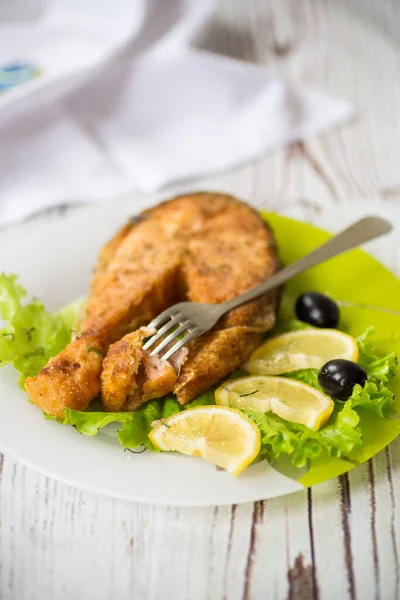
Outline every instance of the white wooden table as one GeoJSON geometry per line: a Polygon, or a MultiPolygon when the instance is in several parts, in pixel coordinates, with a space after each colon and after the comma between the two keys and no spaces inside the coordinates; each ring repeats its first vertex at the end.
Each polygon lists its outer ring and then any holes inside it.
{"type": "MultiPolygon", "coordinates": [[[[319,599],[400,600],[400,438],[377,457],[339,479],[284,498],[238,506],[201,509],[154,507],[109,499],[83,492],[45,477],[5,457],[0,464],[1,522],[0,561],[0,597],[6,600],[111,600],[176,600],[319,599]]],[[[249,61],[262,62],[293,79],[300,79],[353,102],[361,114],[355,122],[322,137],[275,152],[240,169],[194,184],[198,188],[212,187],[234,192],[258,206],[267,206],[310,221],[320,222],[334,229],[360,212],[373,209],[397,218],[400,202],[400,3],[395,0],[223,0],[205,47],[249,61]]],[[[22,235],[43,219],[62,219],[66,210],[58,210],[0,234],[1,245],[22,235]]],[[[382,247],[383,259],[400,274],[399,247],[382,247]]]]}

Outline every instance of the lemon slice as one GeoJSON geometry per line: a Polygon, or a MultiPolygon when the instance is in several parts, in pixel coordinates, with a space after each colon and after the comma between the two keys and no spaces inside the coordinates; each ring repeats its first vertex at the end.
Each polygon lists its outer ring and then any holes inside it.
{"type": "Polygon", "coordinates": [[[319,369],[330,360],[341,358],[356,362],[358,358],[358,348],[356,340],[352,337],[339,331],[331,329],[305,329],[280,335],[267,340],[262,346],[255,351],[244,368],[252,374],[276,375],[302,369],[312,368],[319,369]]]}
{"type": "Polygon", "coordinates": [[[226,382],[215,391],[215,398],[217,405],[227,406],[243,410],[248,410],[260,412],[266,412],[270,411],[282,418],[289,421],[302,424],[315,431],[328,421],[332,413],[334,406],[332,399],[310,386],[301,382],[282,377],[264,376],[248,376],[226,382]]]}
{"type": "Polygon", "coordinates": [[[222,468],[235,475],[239,473],[253,461],[260,451],[260,432],[256,425],[241,412],[230,408],[215,406],[205,406],[187,410],[155,423],[156,424],[148,436],[156,448],[163,451],[177,451],[183,454],[200,457],[222,468]]]}

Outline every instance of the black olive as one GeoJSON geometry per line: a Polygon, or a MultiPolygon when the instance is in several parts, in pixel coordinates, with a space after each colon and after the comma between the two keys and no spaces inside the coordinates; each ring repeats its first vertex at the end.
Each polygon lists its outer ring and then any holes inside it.
{"type": "Polygon", "coordinates": [[[321,389],[328,395],[338,400],[343,401],[347,400],[352,394],[354,386],[358,384],[363,387],[367,379],[367,375],[364,369],[358,363],[343,359],[335,359],[326,363],[319,372],[318,379],[321,389]]]}
{"type": "Polygon", "coordinates": [[[338,325],[340,316],[339,307],[332,299],[325,295],[317,292],[309,292],[301,295],[297,300],[295,310],[298,319],[316,327],[323,328],[336,328],[338,325]]]}

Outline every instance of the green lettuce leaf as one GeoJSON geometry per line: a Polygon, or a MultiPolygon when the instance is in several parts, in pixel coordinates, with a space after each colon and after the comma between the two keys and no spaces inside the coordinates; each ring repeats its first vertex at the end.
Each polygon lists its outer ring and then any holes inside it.
{"type": "Polygon", "coordinates": [[[11,363],[21,374],[21,385],[28,376],[33,376],[47,363],[48,359],[63,349],[69,341],[71,336],[71,323],[65,315],[53,315],[47,312],[41,300],[33,299],[29,302],[23,302],[27,292],[18,284],[16,275],[9,275],[2,273],[0,277],[0,316],[5,325],[0,332],[0,365],[11,363]]]}
{"type": "Polygon", "coordinates": [[[354,386],[352,395],[349,399],[346,404],[350,404],[352,408],[359,408],[374,413],[380,417],[385,418],[393,415],[395,408],[394,395],[388,386],[395,376],[397,367],[397,359],[396,354],[392,353],[384,357],[379,357],[376,355],[370,339],[374,332],[373,327],[369,327],[364,334],[357,339],[360,354],[359,361],[366,371],[368,379],[363,388],[359,385],[354,386]]]}
{"type": "Polygon", "coordinates": [[[117,436],[122,446],[129,449],[144,446],[151,450],[156,450],[148,437],[154,421],[168,417],[178,412],[199,406],[214,404],[214,390],[209,390],[185,406],[181,406],[172,394],[162,398],[153,400],[146,403],[134,412],[109,413],[89,410],[83,411],[64,409],[64,418],[58,421],[64,425],[73,425],[81,433],[88,436],[94,436],[103,428],[112,423],[118,423],[122,425],[117,432],[117,436]]]}
{"type": "Polygon", "coordinates": [[[360,408],[373,413],[376,413],[379,417],[384,418],[391,416],[394,412],[394,394],[385,384],[372,378],[367,380],[367,381],[363,389],[359,384],[354,387],[352,395],[346,403],[350,405],[353,408],[360,408]]]}
{"type": "Polygon", "coordinates": [[[362,336],[360,336],[357,340],[359,351],[359,362],[365,369],[369,378],[373,378],[385,384],[396,376],[397,358],[394,352],[382,358],[376,355],[370,338],[372,337],[375,332],[374,327],[369,327],[362,336]]]}
{"type": "Polygon", "coordinates": [[[361,430],[357,427],[359,420],[359,416],[347,403],[341,410],[336,411],[326,426],[315,432],[302,425],[286,421],[272,413],[260,413],[248,411],[244,411],[259,427],[261,434],[261,457],[271,461],[284,454],[290,455],[292,463],[297,467],[306,467],[307,461],[317,457],[325,450],[330,456],[341,457],[349,457],[354,449],[360,446],[362,442],[361,430]]]}
{"type": "Polygon", "coordinates": [[[163,400],[162,413],[162,418],[167,418],[172,415],[177,413],[180,412],[181,408],[179,404],[175,398],[171,395],[169,395],[163,400]]]}
{"type": "Polygon", "coordinates": [[[144,445],[150,449],[155,450],[148,437],[152,427],[152,423],[162,417],[162,404],[160,400],[152,400],[134,412],[128,412],[110,413],[94,411],[80,411],[66,408],[64,411],[64,419],[59,421],[64,425],[74,425],[78,431],[84,435],[91,436],[97,435],[101,429],[112,423],[118,423],[122,425],[117,432],[117,436],[122,446],[129,448],[136,448],[144,445]]]}
{"type": "Polygon", "coordinates": [[[314,369],[299,369],[301,370],[294,371],[290,373],[285,374],[282,376],[297,380],[301,382],[309,385],[317,389],[321,389],[318,382],[318,370],[314,369]]]}

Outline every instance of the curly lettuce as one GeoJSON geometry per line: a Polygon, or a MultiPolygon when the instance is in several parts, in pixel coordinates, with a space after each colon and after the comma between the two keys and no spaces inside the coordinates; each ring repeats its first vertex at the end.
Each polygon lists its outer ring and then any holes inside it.
{"type": "Polygon", "coordinates": [[[244,411],[256,424],[259,428],[261,433],[261,446],[260,458],[266,458],[272,462],[283,454],[290,455],[292,464],[298,467],[306,467],[307,461],[316,458],[325,450],[330,456],[341,457],[349,457],[352,451],[362,443],[361,431],[357,426],[359,422],[359,415],[347,404],[340,410],[335,412],[329,423],[318,431],[314,431],[302,425],[286,421],[272,413],[260,413],[248,411],[244,411]]]}
{"type": "Polygon", "coordinates": [[[117,436],[122,446],[129,449],[144,446],[151,450],[156,450],[148,437],[152,427],[152,422],[166,418],[180,411],[197,406],[203,406],[214,404],[214,395],[212,391],[208,391],[183,407],[182,407],[172,395],[159,399],[149,401],[134,412],[107,413],[99,411],[81,411],[69,409],[64,410],[64,419],[59,422],[63,424],[72,425],[81,433],[88,436],[94,436],[104,427],[112,423],[120,423],[121,427],[117,430],[117,436]]]}
{"type": "Polygon", "coordinates": [[[46,364],[49,359],[63,349],[70,340],[73,316],[70,311],[53,315],[46,310],[41,300],[35,298],[28,302],[24,301],[26,297],[26,290],[18,284],[16,275],[9,275],[2,273],[0,277],[0,318],[4,323],[4,327],[0,331],[0,366],[11,363],[21,374],[21,386],[28,376],[33,376],[46,364]]]}

